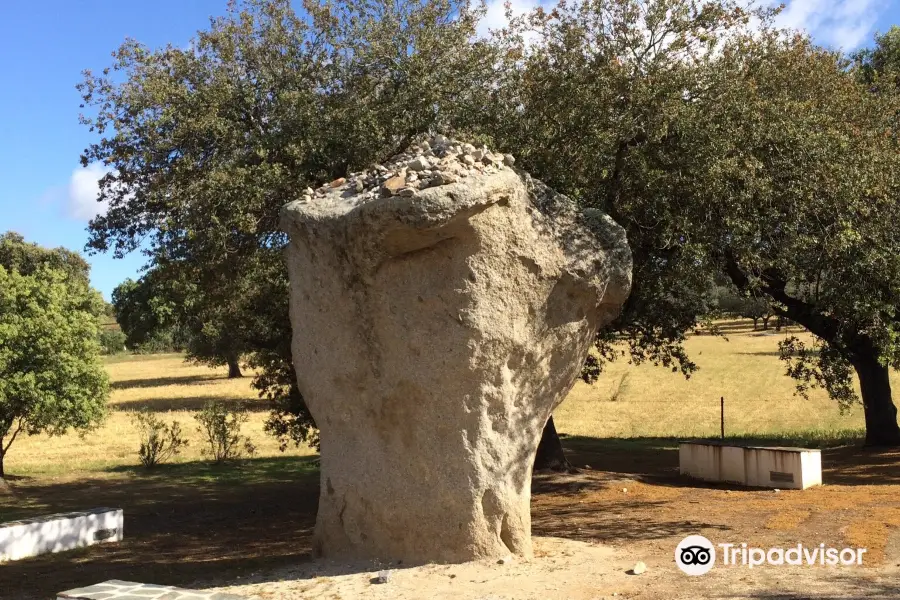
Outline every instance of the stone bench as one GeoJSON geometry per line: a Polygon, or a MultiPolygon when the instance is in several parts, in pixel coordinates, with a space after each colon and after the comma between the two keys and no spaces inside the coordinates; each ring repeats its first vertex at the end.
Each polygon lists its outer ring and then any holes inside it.
{"type": "Polygon", "coordinates": [[[247,600],[245,597],[218,592],[210,592],[199,590],[189,590],[168,586],[114,580],[110,580],[102,583],[81,588],[60,592],[57,596],[57,600],[247,600]]]}
{"type": "Polygon", "coordinates": [[[679,473],[701,480],[734,483],[747,486],[788,489],[803,489],[822,484],[821,465],[821,452],[816,449],[756,446],[704,440],[700,441],[684,441],[679,443],[679,473]]]}
{"type": "Polygon", "coordinates": [[[69,550],[102,542],[122,541],[123,532],[123,510],[114,508],[98,508],[85,511],[51,515],[0,524],[0,562],[17,560],[42,554],[69,550]]]}

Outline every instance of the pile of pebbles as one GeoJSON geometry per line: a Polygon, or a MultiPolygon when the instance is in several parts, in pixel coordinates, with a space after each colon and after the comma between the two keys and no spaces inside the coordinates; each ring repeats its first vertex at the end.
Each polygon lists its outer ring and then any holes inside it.
{"type": "Polygon", "coordinates": [[[378,198],[395,196],[414,197],[423,189],[464,181],[469,176],[497,173],[514,165],[515,159],[511,154],[494,154],[485,146],[478,148],[471,144],[448,138],[442,135],[434,135],[414,143],[404,152],[395,156],[386,165],[375,165],[369,169],[340,178],[316,189],[306,188],[300,200],[305,203],[322,200],[347,201],[359,204],[378,198]]]}

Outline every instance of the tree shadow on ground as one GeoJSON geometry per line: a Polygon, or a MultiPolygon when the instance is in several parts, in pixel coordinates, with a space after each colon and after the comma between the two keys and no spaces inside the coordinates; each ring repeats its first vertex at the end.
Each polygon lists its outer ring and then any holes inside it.
{"type": "Polygon", "coordinates": [[[134,379],[116,381],[111,383],[111,389],[116,390],[138,389],[159,387],[163,387],[173,385],[185,385],[224,380],[228,378],[224,375],[204,374],[202,375],[188,375],[173,377],[161,377],[134,379]]]}
{"type": "Polygon", "coordinates": [[[795,325],[783,325],[780,329],[776,329],[775,320],[770,321],[768,329],[762,329],[762,324],[761,319],[756,330],[754,329],[752,320],[748,319],[724,319],[715,322],[715,329],[703,328],[699,329],[699,335],[709,335],[714,331],[725,336],[734,335],[752,334],[761,335],[786,335],[806,332],[805,328],[795,325]]]}
{"type": "Polygon", "coordinates": [[[683,537],[702,530],[731,531],[730,526],[693,519],[659,519],[647,520],[645,512],[664,505],[662,501],[634,501],[618,499],[610,499],[605,501],[594,500],[583,503],[572,502],[558,503],[554,502],[542,503],[539,509],[534,511],[532,519],[532,531],[534,535],[558,537],[587,542],[598,542],[611,545],[638,541],[667,539],[673,537],[683,537]]]}
{"type": "Polygon", "coordinates": [[[167,485],[172,481],[178,481],[180,485],[239,485],[248,486],[270,484],[290,484],[296,481],[298,477],[312,477],[317,482],[319,459],[318,454],[301,457],[272,457],[257,459],[248,458],[225,462],[220,464],[210,461],[193,461],[178,463],[164,463],[149,469],[139,465],[122,465],[109,468],[107,472],[127,475],[150,485],[156,482],[162,485],[167,485]]]}
{"type": "Polygon", "coordinates": [[[867,485],[900,485],[900,449],[872,449],[850,446],[828,449],[822,451],[823,475],[823,480],[826,484],[850,486],[867,485]]]}
{"type": "MultiPolygon", "coordinates": [[[[741,490],[747,487],[698,481],[681,476],[678,471],[678,443],[685,438],[671,437],[621,438],[598,438],[578,436],[562,436],[567,456],[572,464],[581,468],[589,464],[591,469],[655,484],[682,487],[729,489],[741,490]]],[[[900,485],[900,449],[870,449],[853,442],[862,442],[847,436],[847,432],[835,432],[834,438],[821,437],[814,439],[793,435],[743,436],[739,438],[728,438],[736,444],[754,444],[767,446],[821,448],[823,480],[825,484],[853,486],[858,485],[900,485]]],[[[554,493],[565,493],[565,487],[577,487],[577,483],[559,481],[556,488],[548,491],[554,493]]]]}
{"type": "Polygon", "coordinates": [[[133,401],[118,401],[109,406],[114,410],[124,412],[140,410],[148,410],[154,412],[187,411],[200,411],[207,402],[216,402],[237,408],[241,407],[251,412],[265,412],[271,410],[271,405],[266,401],[255,397],[247,398],[223,398],[215,394],[184,397],[137,399],[133,401]]]}
{"type": "MultiPolygon", "coordinates": [[[[759,351],[745,351],[734,353],[741,356],[769,356],[778,358],[782,357],[780,351],[776,350],[766,351],[761,350],[759,351]]],[[[820,353],[818,349],[812,348],[808,350],[810,356],[816,356],[820,353]]]]}
{"type": "MultiPolygon", "coordinates": [[[[580,469],[577,473],[534,474],[532,510],[533,533],[630,548],[643,543],[644,551],[668,553],[685,536],[700,533],[712,539],[769,539],[781,544],[791,536],[820,538],[823,528],[841,540],[841,528],[877,515],[884,498],[890,498],[890,489],[875,491],[872,486],[900,485],[900,451],[870,452],[853,445],[822,450],[825,487],[774,495],[772,490],[693,480],[678,473],[678,438],[603,439],[572,436],[562,438],[570,462],[580,469]],[[791,516],[792,512],[814,514],[807,524],[805,515],[797,524],[779,525],[778,517],[791,516]]],[[[765,439],[766,445],[795,445],[798,440],[789,437],[765,439]]],[[[774,592],[759,598],[780,597],[774,592]]],[[[895,506],[890,499],[884,506],[895,506]]]]}
{"type": "MultiPolygon", "coordinates": [[[[37,478],[11,481],[16,496],[0,498],[0,519],[16,513],[16,518],[103,506],[124,508],[126,537],[122,543],[103,544],[76,551],[13,562],[0,567],[0,597],[27,600],[47,600],[60,591],[110,579],[119,579],[186,587],[202,587],[277,577],[280,569],[292,568],[309,561],[319,490],[317,456],[251,459],[220,467],[206,462],[171,463],[146,472],[140,467],[118,467],[95,479],[65,480],[37,478]]],[[[684,535],[710,530],[742,536],[758,525],[758,517],[734,522],[733,515],[746,513],[743,495],[721,493],[732,486],[699,483],[678,476],[677,438],[614,439],[569,437],[562,440],[571,461],[583,471],[573,475],[537,475],[533,481],[533,533],[615,545],[651,541],[667,548],[684,535]]],[[[859,485],[900,482],[900,452],[868,452],[853,446],[823,451],[826,484],[859,485]]],[[[768,591],[756,597],[792,599],[796,597],[768,591]]],[[[751,503],[762,492],[749,490],[751,503]]],[[[359,565],[356,570],[372,570],[371,565],[359,565]]]]}
{"type": "MultiPolygon", "coordinates": [[[[848,575],[839,575],[831,573],[826,577],[835,592],[834,596],[813,596],[809,591],[786,592],[774,590],[748,590],[741,595],[748,599],[771,600],[809,600],[814,597],[833,597],[842,600],[896,600],[900,595],[897,581],[886,578],[873,579],[872,577],[855,573],[848,575]]],[[[728,598],[734,596],[715,596],[719,598],[728,598]]]]}
{"type": "MultiPolygon", "coordinates": [[[[315,457],[279,457],[241,461],[220,467],[201,462],[165,465],[147,473],[124,469],[110,478],[15,485],[17,497],[29,501],[31,515],[56,513],[99,506],[122,507],[125,517],[125,537],[121,543],[101,544],[72,552],[36,557],[3,565],[0,598],[46,600],[61,591],[110,579],[118,579],[170,585],[184,585],[205,578],[235,578],[308,560],[318,497],[318,475],[315,457]]],[[[0,507],[9,508],[5,503],[12,500],[0,497],[0,507]]]]}

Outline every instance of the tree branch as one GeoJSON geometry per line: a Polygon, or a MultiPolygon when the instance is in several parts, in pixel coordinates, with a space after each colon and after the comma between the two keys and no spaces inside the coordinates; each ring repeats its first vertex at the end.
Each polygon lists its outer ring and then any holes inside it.
{"type": "MultiPolygon", "coordinates": [[[[766,269],[759,275],[762,285],[758,288],[773,300],[781,304],[784,308],[774,307],[779,314],[801,324],[817,337],[830,343],[835,341],[841,329],[840,323],[836,318],[826,315],[814,305],[789,295],[786,293],[787,278],[774,269],[766,269]]],[[[726,273],[734,284],[740,291],[748,293],[753,291],[753,286],[749,275],[740,268],[734,255],[730,249],[726,249],[724,253],[726,273]]]]}
{"type": "Polygon", "coordinates": [[[0,455],[5,456],[14,441],[19,433],[23,428],[24,425],[21,417],[18,421],[18,425],[16,429],[13,433],[8,443],[5,447],[2,447],[2,438],[0,438],[0,448],[2,448],[2,452],[0,455]]]}

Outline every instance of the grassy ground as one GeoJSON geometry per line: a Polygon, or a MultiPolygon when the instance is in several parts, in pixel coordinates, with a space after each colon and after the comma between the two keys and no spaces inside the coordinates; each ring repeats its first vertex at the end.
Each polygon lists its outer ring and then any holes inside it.
{"type": "MultiPolygon", "coordinates": [[[[786,333],[753,331],[748,322],[724,322],[725,337],[703,335],[690,337],[686,345],[690,355],[700,368],[690,379],[651,364],[635,366],[624,360],[610,364],[596,385],[587,385],[579,382],[555,414],[556,428],[573,435],[606,438],[720,436],[720,398],[725,397],[725,427],[727,436],[784,437],[815,445],[821,440],[852,440],[862,435],[863,419],[861,406],[844,415],[822,390],[813,390],[808,400],[795,395],[793,381],[784,375],[784,365],[777,357],[777,343],[786,333]]],[[[894,373],[894,385],[900,384],[900,375],[894,373]]],[[[808,339],[805,333],[789,332],[808,339]]]]}
{"type": "MultiPolygon", "coordinates": [[[[746,323],[724,324],[727,337],[695,336],[689,339],[686,347],[701,369],[689,379],[650,364],[635,366],[623,361],[611,364],[595,386],[578,383],[556,414],[557,429],[570,435],[603,438],[719,436],[720,425],[720,397],[725,397],[726,434],[730,436],[785,439],[805,445],[852,441],[862,436],[862,407],[845,415],[820,391],[814,391],[808,400],[795,395],[792,381],[783,375],[784,368],[777,357],[777,342],[784,334],[753,332],[746,323]]],[[[180,355],[110,356],[107,366],[113,386],[109,418],[101,429],[85,436],[71,435],[55,438],[37,436],[17,441],[8,458],[7,470],[15,475],[64,476],[80,473],[108,473],[113,469],[136,464],[139,441],[129,412],[148,407],[168,421],[179,421],[191,444],[177,460],[190,463],[201,459],[202,442],[192,415],[208,400],[223,400],[248,406],[252,413],[245,429],[263,458],[283,456],[276,440],[262,431],[268,408],[250,386],[250,377],[228,380],[225,368],[213,369],[184,363],[180,355]]],[[[288,448],[288,456],[305,456],[313,453],[309,448],[288,448]]]]}
{"type": "Polygon", "coordinates": [[[244,433],[251,437],[260,457],[305,456],[312,453],[312,449],[290,447],[284,455],[279,450],[277,441],[262,430],[268,413],[268,406],[250,386],[251,378],[227,379],[227,368],[214,369],[185,363],[180,355],[164,355],[114,356],[107,359],[107,367],[112,384],[109,418],[101,428],[84,436],[72,434],[60,437],[36,436],[17,441],[7,460],[7,470],[13,474],[50,477],[77,474],[106,474],[118,468],[137,465],[137,451],[140,441],[130,415],[136,410],[149,409],[156,412],[167,422],[178,421],[190,444],[175,461],[191,463],[202,459],[203,441],[198,432],[194,416],[206,401],[215,400],[246,405],[251,412],[249,422],[244,425],[244,433]]]}
{"type": "MultiPolygon", "coordinates": [[[[262,429],[268,410],[250,387],[250,379],[227,380],[225,370],[186,365],[177,355],[111,357],[107,363],[113,386],[109,419],[101,429],[87,436],[33,437],[17,441],[6,460],[13,494],[0,497],[0,522],[25,516],[107,505],[126,509],[126,541],[0,566],[0,598],[46,599],[62,589],[113,578],[183,586],[206,581],[219,584],[307,558],[318,495],[317,461],[310,448],[291,448],[284,455],[262,429]],[[244,431],[258,447],[258,456],[223,467],[214,467],[204,460],[192,415],[208,398],[249,403],[253,414],[244,431]],[[144,407],[181,422],[191,444],[176,463],[148,472],[137,465],[138,438],[128,412],[144,407]]],[[[820,392],[807,401],[796,396],[775,354],[779,337],[729,325],[729,339],[693,336],[687,346],[702,370],[688,381],[654,366],[612,365],[596,387],[578,384],[555,415],[572,462],[583,469],[579,475],[541,476],[535,481],[534,534],[562,536],[636,548],[650,559],[670,563],[672,549],[682,536],[699,532],[712,539],[748,540],[757,545],[835,542],[869,546],[873,565],[900,562],[900,453],[867,453],[852,445],[830,449],[823,455],[825,488],[779,494],[697,484],[677,477],[677,438],[719,434],[719,396],[726,397],[726,429],[731,436],[762,437],[777,443],[831,446],[858,439],[863,421],[859,409],[845,416],[820,392]]]]}

